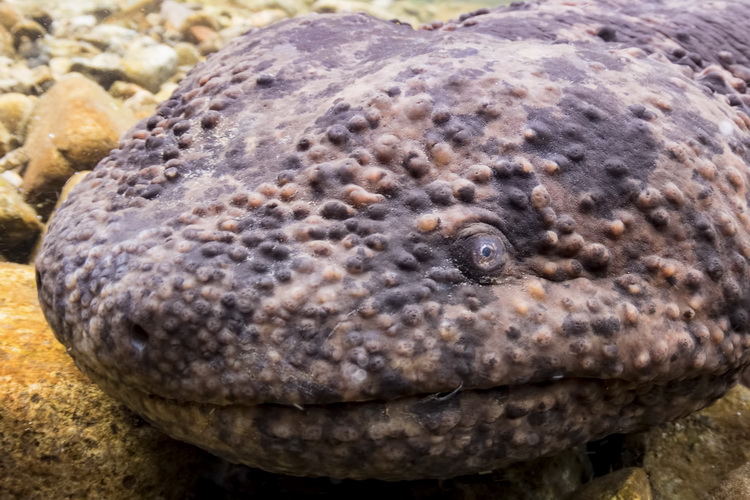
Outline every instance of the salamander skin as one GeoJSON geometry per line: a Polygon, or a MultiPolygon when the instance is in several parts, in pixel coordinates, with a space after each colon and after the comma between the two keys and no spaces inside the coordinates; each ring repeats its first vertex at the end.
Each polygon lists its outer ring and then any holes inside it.
{"type": "Polygon", "coordinates": [[[139,123],[74,191],[52,220],[37,264],[40,299],[50,324],[81,370],[108,392],[167,433],[233,461],[285,474],[395,480],[452,476],[503,467],[616,432],[631,432],[697,411],[725,393],[750,360],[750,296],[748,195],[750,2],[586,0],[520,5],[467,15],[455,22],[418,29],[357,14],[304,16],[242,35],[193,70],[154,116],[139,123]]]}

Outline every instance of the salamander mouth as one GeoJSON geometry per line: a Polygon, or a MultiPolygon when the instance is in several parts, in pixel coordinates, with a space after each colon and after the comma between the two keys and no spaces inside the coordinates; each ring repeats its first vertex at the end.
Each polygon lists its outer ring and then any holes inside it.
{"type": "Polygon", "coordinates": [[[299,405],[264,403],[256,405],[219,405],[181,401],[148,394],[89,372],[104,391],[122,401],[131,409],[174,438],[194,444],[228,460],[278,473],[360,479],[375,477],[390,480],[448,477],[505,467],[514,463],[560,452],[565,449],[614,433],[627,433],[684,416],[709,404],[722,395],[737,379],[737,372],[729,372],[718,378],[705,376],[662,384],[647,384],[615,380],[572,378],[514,386],[501,386],[490,389],[458,389],[451,392],[414,395],[391,400],[299,405]]]}

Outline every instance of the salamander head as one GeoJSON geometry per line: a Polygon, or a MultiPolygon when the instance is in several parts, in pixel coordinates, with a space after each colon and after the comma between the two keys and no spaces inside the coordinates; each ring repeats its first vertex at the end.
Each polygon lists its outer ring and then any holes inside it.
{"type": "Polygon", "coordinates": [[[747,360],[748,254],[744,144],[748,131],[736,123],[734,110],[708,95],[674,67],[635,51],[591,46],[502,41],[483,34],[419,31],[357,15],[298,19],[240,37],[190,74],[154,117],[140,123],[75,191],[53,220],[38,262],[41,299],[50,323],[81,369],[108,391],[172,435],[249,465],[292,474],[387,478],[440,477],[504,466],[614,432],[626,432],[694,411],[721,395],[747,360]]]}

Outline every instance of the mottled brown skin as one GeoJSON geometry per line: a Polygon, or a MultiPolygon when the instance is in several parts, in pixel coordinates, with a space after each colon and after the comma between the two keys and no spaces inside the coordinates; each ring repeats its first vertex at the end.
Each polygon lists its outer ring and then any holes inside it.
{"type": "Polygon", "coordinates": [[[140,123],[75,191],[53,219],[37,264],[40,296],[49,322],[80,368],[107,391],[171,435],[196,444],[230,460],[282,473],[391,480],[458,475],[501,467],[616,432],[630,432],[693,412],[720,397],[750,360],[749,314],[748,117],[745,113],[750,2],[682,2],[556,2],[498,10],[419,30],[358,15],[308,16],[242,35],[191,73],[155,116],[140,123]]]}

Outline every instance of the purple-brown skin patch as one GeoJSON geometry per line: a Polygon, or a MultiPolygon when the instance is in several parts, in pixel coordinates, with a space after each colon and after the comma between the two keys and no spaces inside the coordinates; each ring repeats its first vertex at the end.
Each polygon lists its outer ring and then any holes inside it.
{"type": "Polygon", "coordinates": [[[513,6],[418,30],[356,14],[306,16],[242,35],[191,72],[155,116],[139,123],[74,191],[53,219],[37,263],[40,297],[48,320],[81,369],[107,391],[166,432],[231,460],[281,473],[390,480],[450,476],[498,468],[616,432],[630,432],[693,412],[722,396],[748,362],[750,223],[748,219],[748,60],[750,3],[586,1],[513,6]]]}

